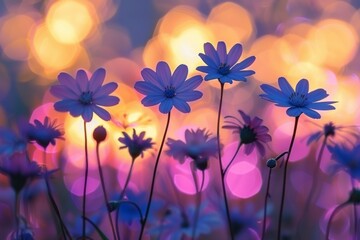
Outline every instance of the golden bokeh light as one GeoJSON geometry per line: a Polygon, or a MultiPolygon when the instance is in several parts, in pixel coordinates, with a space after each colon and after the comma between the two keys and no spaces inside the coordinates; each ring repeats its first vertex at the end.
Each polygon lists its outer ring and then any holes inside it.
{"type": "Polygon", "coordinates": [[[46,17],[46,25],[53,37],[58,41],[62,43],[69,44],[73,44],[78,43],[85,39],[89,34],[96,26],[98,21],[97,17],[96,12],[90,2],[81,0],[66,0],[64,1],[58,1],[51,5],[46,17]]]}

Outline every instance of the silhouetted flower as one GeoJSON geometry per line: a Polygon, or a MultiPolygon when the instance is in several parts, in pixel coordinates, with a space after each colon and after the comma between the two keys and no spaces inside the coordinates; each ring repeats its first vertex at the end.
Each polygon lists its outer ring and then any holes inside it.
{"type": "Polygon", "coordinates": [[[353,145],[337,144],[333,146],[328,146],[329,151],[332,155],[332,159],[336,162],[334,166],[333,170],[336,171],[342,170],[348,173],[352,178],[360,180],[360,142],[358,142],[353,145]]]}
{"type": "Polygon", "coordinates": [[[240,139],[240,143],[245,145],[245,154],[250,154],[256,147],[261,155],[264,156],[265,154],[265,149],[263,145],[270,141],[271,141],[271,137],[268,133],[269,129],[266,126],[262,125],[263,120],[257,117],[255,117],[252,119],[246,114],[243,111],[239,110],[238,111],[242,119],[242,120],[236,117],[232,116],[225,116],[225,119],[227,119],[223,128],[228,129],[232,129],[234,133],[238,134],[240,139]]]}
{"type": "Polygon", "coordinates": [[[294,117],[298,117],[303,113],[308,116],[312,118],[321,118],[321,115],[314,110],[332,110],[336,108],[330,104],[333,104],[337,102],[335,101],[318,102],[328,96],[327,92],[323,89],[317,89],[313,91],[309,92],[309,85],[308,80],[302,79],[297,83],[295,91],[289,83],[283,76],[278,79],[278,83],[280,90],[274,87],[267,84],[263,84],[259,87],[266,93],[259,96],[264,99],[275,103],[276,106],[283,107],[288,107],[286,112],[289,116],[294,117]]]}
{"type": "Polygon", "coordinates": [[[216,51],[214,47],[211,43],[204,43],[204,50],[205,54],[201,53],[199,55],[204,62],[208,66],[201,66],[197,67],[197,70],[208,74],[204,78],[206,81],[214,79],[218,79],[222,83],[232,83],[232,81],[247,81],[246,77],[253,75],[255,72],[252,70],[243,70],[250,66],[255,60],[254,56],[249,57],[239,63],[237,63],[242,54],[242,44],[235,44],[230,50],[227,54],[226,45],[224,42],[220,41],[217,45],[216,51]]]}
{"type": "Polygon", "coordinates": [[[60,112],[69,112],[73,117],[77,117],[81,115],[85,122],[91,122],[94,113],[104,120],[107,121],[111,119],[110,114],[100,106],[112,106],[118,104],[120,100],[115,96],[108,96],[118,87],[117,83],[113,82],[102,85],[103,84],[106,72],[104,68],[99,68],[94,72],[89,80],[85,70],[78,70],[75,79],[67,73],[63,72],[59,74],[58,79],[60,83],[59,85],[55,85],[50,88],[50,92],[56,97],[62,99],[54,104],[55,109],[60,112]]]}
{"type": "Polygon", "coordinates": [[[138,136],[135,129],[133,129],[133,137],[131,138],[126,132],[122,132],[124,137],[122,137],[118,138],[119,142],[125,145],[125,146],[120,147],[120,149],[128,148],[129,153],[133,160],[134,160],[139,156],[143,157],[143,154],[145,150],[152,148],[153,143],[151,138],[144,139],[145,135],[145,133],[143,130],[138,136]]]}
{"type": "Polygon", "coordinates": [[[193,90],[200,85],[202,81],[202,77],[198,75],[190,78],[186,80],[188,74],[188,70],[187,66],[182,64],[177,67],[172,76],[168,63],[160,61],[156,67],[156,72],[148,68],[143,69],[141,72],[144,81],[137,81],[134,87],[137,91],[147,96],[141,101],[144,106],[151,106],[160,104],[159,109],[161,113],[169,113],[173,107],[182,112],[187,113],[191,111],[189,104],[186,102],[194,101],[202,97],[202,92],[193,90]]]}
{"type": "Polygon", "coordinates": [[[30,141],[34,141],[45,149],[50,144],[55,145],[55,140],[58,139],[65,139],[62,137],[64,133],[60,130],[58,129],[59,125],[56,125],[56,121],[55,119],[52,123],[48,117],[45,117],[43,123],[36,119],[34,120],[34,124],[29,123],[28,125],[27,136],[29,140],[30,141]]]}
{"type": "Polygon", "coordinates": [[[28,179],[32,178],[39,177],[41,173],[41,169],[37,163],[33,161],[28,160],[25,153],[16,153],[1,160],[0,167],[0,172],[8,177],[10,181],[11,186],[17,193],[24,187],[28,180],[28,179]]]}
{"type": "Polygon", "coordinates": [[[216,156],[217,150],[218,149],[217,145],[217,141],[216,137],[210,138],[210,134],[204,129],[191,130],[187,129],[185,132],[185,142],[180,140],[176,140],[169,138],[166,143],[169,148],[166,153],[171,156],[178,160],[180,163],[184,163],[186,157],[189,157],[194,160],[196,167],[201,170],[206,170],[208,161],[211,156],[216,156]]]}
{"type": "MultiPolygon", "coordinates": [[[[167,211],[162,224],[158,224],[149,230],[151,234],[157,234],[162,233],[163,239],[168,239],[177,240],[190,238],[192,237],[193,229],[195,225],[195,221],[194,217],[196,209],[195,205],[189,205],[183,208],[176,206],[170,206],[167,211]]],[[[194,237],[197,239],[203,234],[209,234],[216,229],[221,228],[223,222],[220,215],[216,212],[208,208],[206,203],[201,203],[199,210],[199,215],[196,232],[194,237]]]]}

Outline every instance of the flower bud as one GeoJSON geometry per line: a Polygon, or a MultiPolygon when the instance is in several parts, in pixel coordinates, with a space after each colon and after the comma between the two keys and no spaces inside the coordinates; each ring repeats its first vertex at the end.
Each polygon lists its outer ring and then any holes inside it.
{"type": "Polygon", "coordinates": [[[267,167],[269,167],[271,169],[275,167],[276,167],[277,163],[276,159],[272,158],[268,160],[267,161],[267,167]]]}
{"type": "Polygon", "coordinates": [[[93,135],[94,141],[95,139],[98,143],[104,141],[106,138],[107,134],[106,130],[103,126],[99,126],[93,131],[93,135]]]}

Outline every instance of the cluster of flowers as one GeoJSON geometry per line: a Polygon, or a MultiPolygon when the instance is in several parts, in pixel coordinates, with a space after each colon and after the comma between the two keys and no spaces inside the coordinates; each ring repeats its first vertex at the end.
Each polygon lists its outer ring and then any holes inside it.
{"type": "MultiPolygon", "coordinates": [[[[204,53],[198,54],[207,66],[198,66],[197,71],[205,73],[204,81],[217,79],[220,85],[220,98],[217,123],[217,133],[214,138],[206,129],[186,129],[185,134],[185,141],[168,138],[166,142],[171,113],[174,108],[183,113],[189,113],[191,109],[189,103],[202,97],[203,93],[195,89],[203,82],[203,76],[197,75],[187,79],[188,67],[180,64],[172,73],[166,62],[159,62],[154,70],[146,68],[141,71],[143,81],[136,82],[134,88],[145,96],[141,102],[144,106],[153,106],[159,104],[159,111],[167,116],[167,122],[154,165],[149,194],[142,195],[142,205],[133,200],[133,193],[127,188],[135,160],[155,145],[151,138],[145,138],[145,132],[137,133],[134,128],[132,137],[125,132],[118,140],[122,144],[121,148],[127,148],[132,160],[132,164],[123,189],[117,196],[118,200],[114,201],[108,198],[100,160],[99,144],[106,139],[107,133],[105,128],[100,126],[95,129],[93,136],[97,144],[97,160],[100,179],[113,239],[120,239],[119,218],[126,219],[126,212],[132,212],[140,221],[139,239],[143,238],[145,233],[160,237],[165,235],[174,239],[181,239],[185,236],[194,239],[204,234],[208,234],[216,227],[227,221],[229,239],[234,239],[239,236],[245,225],[255,229],[258,222],[243,218],[244,214],[237,214],[229,205],[225,184],[225,177],[240,148],[244,147],[244,153],[249,155],[256,149],[261,157],[265,156],[265,147],[272,139],[267,128],[260,117],[252,117],[238,109],[239,116],[225,116],[225,124],[222,128],[231,130],[238,136],[239,145],[230,162],[226,166],[222,161],[222,145],[220,141],[220,122],[224,88],[224,84],[231,84],[235,81],[246,82],[248,77],[256,73],[247,69],[256,59],[252,56],[238,62],[242,54],[242,45],[236,44],[228,52],[224,42],[219,42],[216,48],[210,43],[204,43],[204,53]],[[160,221],[152,227],[146,228],[149,219],[150,207],[155,208],[156,204],[152,204],[155,182],[163,147],[166,143],[168,148],[165,153],[182,163],[191,158],[191,167],[196,188],[196,197],[195,204],[186,209],[170,207],[163,214],[160,221]],[[220,214],[205,210],[209,201],[202,200],[202,192],[204,184],[204,172],[209,169],[209,158],[218,158],[222,196],[220,214]],[[201,174],[201,183],[197,177],[198,170],[201,174]],[[115,223],[112,214],[116,210],[115,223]],[[223,217],[222,212],[227,214],[223,217]]],[[[15,205],[16,229],[9,234],[9,239],[34,239],[31,229],[19,214],[19,194],[30,179],[42,177],[46,184],[49,199],[58,221],[63,239],[71,239],[75,237],[87,238],[86,224],[94,225],[103,240],[107,238],[101,229],[90,219],[86,216],[86,195],[88,172],[87,126],[95,114],[105,121],[111,120],[111,115],[103,108],[119,104],[120,98],[111,95],[118,86],[114,82],[103,84],[106,72],[104,68],[99,68],[92,75],[90,79],[84,70],[78,70],[75,77],[61,72],[58,77],[59,84],[51,87],[50,93],[61,100],[54,104],[55,111],[68,112],[74,117],[81,116],[84,121],[85,147],[85,180],[83,192],[81,233],[76,236],[70,231],[52,195],[48,177],[57,170],[48,170],[46,166],[46,149],[50,144],[55,145],[57,139],[63,139],[63,133],[56,121],[51,121],[49,117],[45,117],[44,121],[36,120],[32,123],[27,122],[20,125],[19,130],[21,137],[6,129],[2,129],[0,143],[0,172],[8,177],[16,198],[15,205]],[[44,165],[40,166],[29,158],[26,152],[27,143],[36,143],[44,149],[44,165]]],[[[295,120],[293,134],[287,151],[267,161],[270,173],[279,159],[285,155],[283,182],[278,224],[277,239],[281,238],[282,213],[285,202],[287,168],[298,126],[298,121],[302,113],[313,119],[321,118],[318,110],[333,110],[335,101],[321,101],[329,95],[324,89],[317,89],[309,92],[309,81],[301,78],[294,89],[283,76],[277,80],[280,90],[265,83],[260,86],[264,93],[259,96],[263,99],[272,102],[277,106],[287,108],[286,113],[295,120]]],[[[329,123],[320,131],[313,134],[309,139],[309,144],[324,137],[323,148],[327,146],[337,164],[336,170],[344,169],[352,179],[360,179],[360,142],[340,145],[327,140],[335,135],[338,130],[342,128],[329,123]]],[[[347,203],[359,204],[359,192],[354,186],[347,203]]],[[[256,233],[264,238],[268,227],[266,223],[266,210],[268,195],[266,193],[262,233],[256,233]]],[[[311,203],[317,182],[315,183],[308,199],[311,203]]],[[[322,153],[316,163],[320,164],[322,153]]],[[[267,192],[270,184],[270,174],[269,178],[267,192]]]]}

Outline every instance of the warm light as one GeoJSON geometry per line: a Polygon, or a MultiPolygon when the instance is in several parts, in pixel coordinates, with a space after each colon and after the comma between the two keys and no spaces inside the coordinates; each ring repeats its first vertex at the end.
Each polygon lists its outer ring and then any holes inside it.
{"type": "Polygon", "coordinates": [[[89,34],[94,27],[97,21],[96,13],[93,9],[89,2],[80,0],[67,0],[65,1],[58,1],[53,4],[50,8],[47,15],[46,20],[46,24],[50,32],[54,38],[58,41],[62,43],[71,44],[78,43],[85,39],[89,34]]]}

